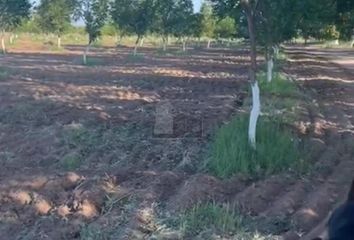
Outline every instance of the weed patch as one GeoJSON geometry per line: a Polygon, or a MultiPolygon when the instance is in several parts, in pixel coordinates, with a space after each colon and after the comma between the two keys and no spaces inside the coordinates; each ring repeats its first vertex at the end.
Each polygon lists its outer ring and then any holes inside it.
{"type": "Polygon", "coordinates": [[[248,142],[248,117],[243,116],[234,118],[230,123],[220,128],[217,132],[212,144],[210,158],[207,165],[209,170],[215,175],[219,177],[226,178],[239,173],[254,176],[274,174],[286,170],[290,170],[302,171],[307,168],[303,159],[300,144],[300,140],[289,130],[283,126],[281,120],[271,121],[266,118],[260,118],[257,128],[257,150],[251,148],[248,142]]]}
{"type": "Polygon", "coordinates": [[[220,233],[227,233],[231,234],[234,233],[241,227],[242,219],[237,213],[228,206],[224,207],[218,205],[214,203],[207,203],[209,204],[198,205],[193,208],[185,213],[181,218],[181,227],[185,235],[190,236],[194,236],[201,232],[209,230],[220,233]]]}
{"type": "Polygon", "coordinates": [[[289,229],[283,226],[283,222],[276,219],[259,219],[243,216],[227,204],[221,205],[214,203],[207,203],[205,204],[199,204],[182,214],[179,219],[180,223],[180,228],[179,232],[183,235],[184,239],[222,239],[222,237],[227,237],[227,239],[259,240],[277,240],[280,238],[275,235],[283,233],[283,231],[289,229]]]}
{"type": "Polygon", "coordinates": [[[276,72],[273,74],[273,78],[271,82],[267,81],[266,73],[262,72],[263,73],[258,74],[257,79],[259,80],[259,84],[261,92],[261,93],[265,93],[283,96],[290,97],[295,97],[299,95],[299,91],[295,83],[286,78],[283,74],[276,72]]]}

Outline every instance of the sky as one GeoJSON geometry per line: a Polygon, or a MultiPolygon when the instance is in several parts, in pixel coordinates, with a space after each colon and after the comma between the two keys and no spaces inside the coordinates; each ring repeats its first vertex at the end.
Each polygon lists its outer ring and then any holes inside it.
{"type": "Polygon", "coordinates": [[[194,6],[194,11],[197,12],[201,9],[200,8],[202,0],[193,0],[194,6]]]}

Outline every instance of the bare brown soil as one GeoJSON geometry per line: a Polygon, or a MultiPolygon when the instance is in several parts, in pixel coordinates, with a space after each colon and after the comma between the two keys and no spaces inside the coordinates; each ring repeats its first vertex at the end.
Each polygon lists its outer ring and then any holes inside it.
{"type": "MultiPolygon", "coordinates": [[[[227,180],[221,180],[199,172],[203,163],[208,140],[216,127],[240,112],[247,89],[247,51],[226,49],[192,50],[187,55],[174,52],[167,55],[157,53],[156,49],[144,48],[142,56],[132,57],[127,49],[102,48],[92,50],[92,66],[82,66],[79,53],[84,49],[70,45],[65,52],[56,54],[30,51],[14,52],[0,59],[0,64],[9,71],[8,77],[0,79],[0,158],[2,166],[0,173],[0,239],[82,239],[87,224],[94,229],[107,232],[107,239],[148,239],[161,229],[158,218],[161,214],[176,214],[198,203],[207,201],[230,202],[241,209],[243,213],[256,217],[281,218],[291,223],[273,235],[284,235],[286,239],[298,239],[310,232],[325,219],[333,207],[343,199],[354,174],[354,146],[353,121],[354,92],[352,75],[340,66],[293,48],[289,50],[291,59],[284,68],[312,98],[316,107],[309,109],[305,118],[310,121],[310,129],[307,134],[308,148],[313,154],[314,172],[301,178],[283,174],[256,181],[240,177],[227,180]],[[168,101],[173,105],[174,133],[168,138],[154,137],[155,107],[162,101],[168,101]]],[[[161,239],[179,239],[174,235],[161,239]]]]}

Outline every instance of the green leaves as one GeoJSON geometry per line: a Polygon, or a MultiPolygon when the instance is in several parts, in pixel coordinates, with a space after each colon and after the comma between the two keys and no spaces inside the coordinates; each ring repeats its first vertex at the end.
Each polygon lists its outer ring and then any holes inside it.
{"type": "Polygon", "coordinates": [[[16,27],[21,23],[22,19],[27,18],[29,17],[30,13],[31,4],[30,4],[29,0],[0,0],[0,31],[10,31],[16,27]]]}
{"type": "Polygon", "coordinates": [[[70,27],[71,19],[75,9],[72,0],[41,0],[40,4],[37,10],[38,18],[39,25],[44,32],[54,33],[59,36],[61,35],[70,27]]]}
{"type": "Polygon", "coordinates": [[[82,13],[85,24],[86,28],[85,26],[86,31],[89,35],[89,44],[90,44],[96,40],[101,34],[101,30],[103,27],[108,16],[108,14],[109,0],[84,0],[82,3],[82,13]]]}

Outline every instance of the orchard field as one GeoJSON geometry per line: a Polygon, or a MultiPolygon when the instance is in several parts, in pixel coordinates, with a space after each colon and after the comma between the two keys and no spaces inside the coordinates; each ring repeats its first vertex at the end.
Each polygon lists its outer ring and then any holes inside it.
{"type": "MultiPolygon", "coordinates": [[[[283,111],[285,125],[299,141],[301,149],[311,156],[300,156],[311,164],[301,171],[297,168],[265,173],[240,174],[227,178],[208,165],[220,127],[245,114],[250,106],[247,79],[248,54],[244,46],[205,48],[190,48],[186,54],[174,46],[166,53],[161,53],[157,48],[147,45],[138,56],[133,56],[129,47],[95,47],[89,56],[90,65],[83,65],[81,60],[82,46],[70,45],[59,51],[46,51],[46,45],[37,48],[25,38],[17,47],[1,60],[1,139],[1,234],[9,239],[194,239],[221,235],[233,239],[241,234],[248,239],[276,239],[280,236],[296,237],[298,233],[308,233],[320,223],[346,192],[354,165],[352,160],[353,148],[352,118],[353,90],[350,70],[307,53],[313,50],[292,46],[287,48],[288,59],[280,64],[281,69],[296,80],[290,94],[284,95],[278,92],[279,82],[270,89],[265,89],[266,112],[283,111]],[[167,104],[173,118],[173,131],[171,135],[154,135],[159,115],[158,108],[167,104]],[[211,218],[221,218],[215,224],[211,218]]],[[[326,56],[330,56],[331,51],[316,48],[326,56]]],[[[346,50],[331,50],[341,55],[346,50]]]]}
{"type": "Polygon", "coordinates": [[[346,202],[354,171],[354,2],[345,0],[197,0],[0,0],[0,240],[194,240],[301,240],[326,239],[327,232],[338,234],[327,224],[333,210],[340,219],[346,218],[336,208],[346,202]]]}

